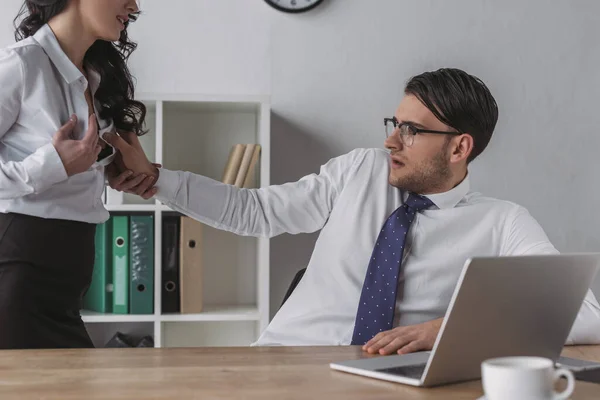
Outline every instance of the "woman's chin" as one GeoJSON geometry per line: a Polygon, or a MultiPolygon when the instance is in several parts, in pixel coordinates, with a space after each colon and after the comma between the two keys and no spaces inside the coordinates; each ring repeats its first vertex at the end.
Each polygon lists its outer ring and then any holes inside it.
{"type": "Polygon", "coordinates": [[[99,35],[99,39],[102,40],[110,42],[118,42],[121,36],[121,31],[115,31],[113,32],[108,32],[102,35],[99,35]]]}

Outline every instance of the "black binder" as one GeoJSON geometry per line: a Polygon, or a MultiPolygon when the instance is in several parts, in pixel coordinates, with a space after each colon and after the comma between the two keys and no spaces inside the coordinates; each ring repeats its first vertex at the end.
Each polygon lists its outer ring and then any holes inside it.
{"type": "Polygon", "coordinates": [[[162,299],[162,313],[180,313],[179,263],[180,216],[165,216],[163,219],[162,244],[163,242],[162,255],[162,287],[161,291],[162,299]]]}

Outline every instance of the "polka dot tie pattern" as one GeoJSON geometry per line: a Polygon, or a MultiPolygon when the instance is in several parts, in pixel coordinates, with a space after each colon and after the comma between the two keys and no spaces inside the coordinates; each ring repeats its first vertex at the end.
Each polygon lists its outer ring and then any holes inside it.
{"type": "Polygon", "coordinates": [[[392,329],[395,307],[398,278],[407,233],[417,212],[431,207],[433,203],[427,198],[411,193],[406,202],[392,213],[386,221],[377,239],[367,270],[358,307],[353,335],[352,344],[364,344],[380,332],[392,329]]]}

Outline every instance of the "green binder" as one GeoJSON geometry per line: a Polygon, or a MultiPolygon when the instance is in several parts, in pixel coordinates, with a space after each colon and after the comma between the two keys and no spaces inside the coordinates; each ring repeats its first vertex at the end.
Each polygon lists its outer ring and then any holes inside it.
{"type": "Polygon", "coordinates": [[[111,243],[112,218],[103,223],[97,225],[95,237],[95,255],[94,266],[91,284],[83,299],[83,308],[87,310],[104,313],[112,313],[112,293],[110,293],[112,280],[111,243]]]}
{"type": "Polygon", "coordinates": [[[118,314],[129,314],[129,250],[130,246],[129,235],[129,216],[113,216],[112,240],[113,262],[113,313],[118,314]]]}
{"type": "Polygon", "coordinates": [[[130,219],[130,276],[130,314],[154,314],[154,218],[151,216],[131,216],[130,219]]]}

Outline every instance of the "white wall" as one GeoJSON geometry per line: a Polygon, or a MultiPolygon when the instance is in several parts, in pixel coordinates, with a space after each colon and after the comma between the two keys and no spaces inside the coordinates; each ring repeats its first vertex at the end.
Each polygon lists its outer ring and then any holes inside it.
{"type": "MultiPolygon", "coordinates": [[[[481,0],[330,0],[306,15],[286,15],[270,9],[262,0],[143,0],[144,14],[132,28],[132,36],[141,44],[131,62],[142,91],[271,94],[273,103],[272,183],[283,183],[315,171],[328,159],[357,147],[383,145],[382,118],[391,114],[401,98],[403,84],[411,75],[445,66],[461,67],[485,80],[500,105],[500,121],[489,148],[472,166],[473,189],[525,205],[540,222],[560,251],[600,251],[600,212],[596,212],[600,199],[597,183],[600,114],[597,110],[600,87],[600,3],[593,0],[505,0],[501,1],[481,0]]],[[[306,266],[316,235],[283,236],[272,241],[272,307],[275,311],[295,271],[306,266]]],[[[0,6],[0,46],[12,42],[12,29],[7,29],[19,0],[3,0],[0,6]]],[[[595,287],[600,295],[600,279],[595,287]]]]}
{"type": "Polygon", "coordinates": [[[14,31],[12,23],[17,14],[22,3],[20,0],[3,0],[0,4],[0,46],[3,47],[12,43],[14,43],[14,31]]]}
{"type": "MultiPolygon", "coordinates": [[[[254,7],[249,7],[249,0],[142,0],[143,14],[137,22],[131,25],[130,36],[139,46],[131,58],[132,69],[135,73],[138,90],[146,92],[176,93],[181,92],[221,94],[243,93],[248,94],[270,94],[271,73],[270,68],[270,10],[255,0],[254,7]]],[[[14,42],[12,22],[23,0],[0,0],[0,47],[14,42]]]]}
{"type": "Polygon", "coordinates": [[[232,94],[266,94],[270,92],[271,75],[270,66],[270,35],[269,10],[259,4],[249,8],[248,0],[167,0],[143,0],[142,5],[143,15],[132,25],[131,34],[133,40],[140,43],[132,59],[132,68],[136,74],[139,89],[146,92],[232,94]]]}

